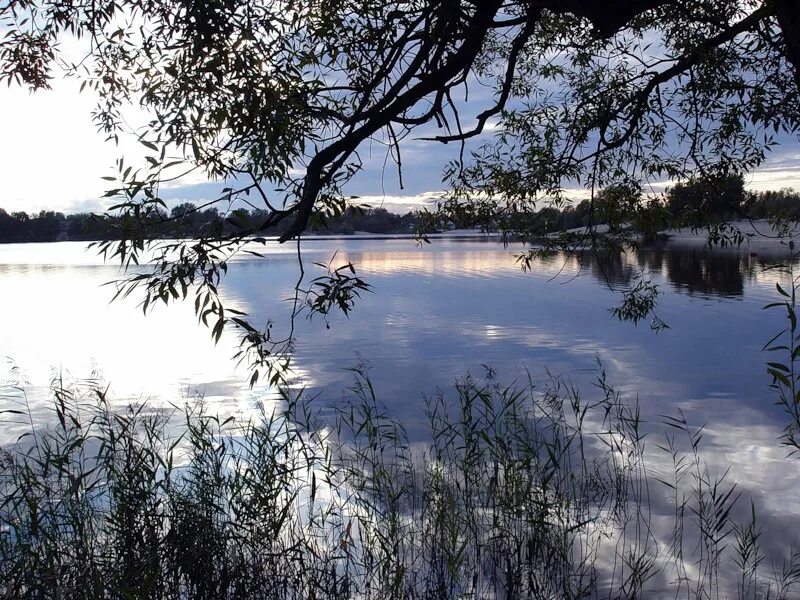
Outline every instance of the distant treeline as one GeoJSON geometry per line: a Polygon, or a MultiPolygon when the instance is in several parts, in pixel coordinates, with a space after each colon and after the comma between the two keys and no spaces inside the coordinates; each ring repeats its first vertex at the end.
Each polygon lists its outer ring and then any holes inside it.
{"type": "MultiPolygon", "coordinates": [[[[745,191],[743,177],[737,175],[712,181],[700,179],[677,184],[667,189],[665,194],[651,201],[663,210],[671,226],[687,226],[725,220],[746,218],[755,219],[780,218],[800,220],[800,193],[790,188],[773,191],[745,191]]],[[[591,222],[598,224],[613,224],[617,222],[630,222],[634,207],[642,207],[645,203],[642,195],[638,190],[623,186],[613,186],[599,192],[593,204],[588,199],[563,209],[545,208],[539,214],[545,217],[547,231],[563,231],[586,226],[591,222]]]]}
{"type": "MultiPolygon", "coordinates": [[[[89,241],[120,238],[130,225],[122,219],[108,214],[99,215],[88,213],[81,213],[66,215],[60,212],[46,211],[30,214],[21,211],[9,213],[0,208],[0,243],[66,241],[70,240],[89,241]]],[[[269,213],[265,211],[242,209],[223,215],[215,207],[200,209],[190,203],[183,203],[173,208],[169,214],[164,213],[160,219],[148,223],[148,231],[159,233],[163,237],[199,237],[221,231],[232,233],[265,219],[269,213]]],[[[413,231],[416,221],[415,213],[398,215],[381,208],[348,211],[337,217],[315,222],[311,230],[320,233],[350,234],[360,231],[378,234],[413,231]]],[[[279,235],[289,222],[263,231],[264,235],[279,235]]]]}
{"type": "MultiPolygon", "coordinates": [[[[651,204],[656,204],[668,218],[663,221],[663,226],[701,224],[705,222],[738,218],[760,219],[774,217],[800,220],[800,193],[792,189],[756,192],[745,191],[743,176],[736,175],[712,181],[699,179],[674,185],[659,198],[647,200],[651,204]]],[[[19,242],[46,242],[67,240],[90,241],[121,238],[131,226],[119,217],[86,213],[66,215],[60,212],[44,211],[34,214],[19,212],[8,213],[0,207],[0,243],[19,242]]],[[[584,227],[591,223],[612,225],[635,221],[640,208],[646,203],[638,188],[623,185],[609,187],[599,192],[593,204],[588,199],[561,209],[550,207],[544,208],[533,215],[513,214],[497,221],[497,227],[512,230],[523,219],[535,218],[544,233],[584,227]]],[[[172,237],[196,237],[248,230],[269,215],[266,211],[241,209],[223,215],[215,208],[199,208],[190,203],[182,203],[148,223],[148,232],[151,236],[172,237]]],[[[350,234],[361,231],[376,234],[413,232],[418,224],[419,214],[410,212],[400,216],[382,208],[368,208],[361,210],[349,210],[335,217],[313,220],[310,229],[317,233],[350,234]]],[[[278,235],[288,226],[288,222],[263,231],[263,235],[278,235]]],[[[459,228],[461,223],[438,224],[447,229],[459,228]]]]}

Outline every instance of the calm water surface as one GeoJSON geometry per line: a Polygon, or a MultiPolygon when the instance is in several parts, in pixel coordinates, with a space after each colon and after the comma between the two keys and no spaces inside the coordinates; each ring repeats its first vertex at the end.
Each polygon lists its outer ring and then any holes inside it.
{"type": "MultiPolygon", "coordinates": [[[[640,404],[642,417],[653,430],[665,415],[683,412],[692,424],[708,424],[703,444],[711,470],[733,466],[729,477],[753,494],[776,528],[787,536],[800,514],[800,459],[788,459],[778,440],[785,418],[769,390],[762,345],[785,324],[779,311],[762,311],[763,304],[776,300],[777,272],[763,270],[769,261],[748,255],[709,253],[702,250],[647,250],[604,265],[559,256],[523,274],[513,258],[519,248],[504,248],[491,241],[450,240],[419,248],[412,240],[311,240],[303,243],[309,277],[315,277],[313,262],[350,260],[375,290],[363,297],[350,318],[299,320],[295,364],[299,379],[318,395],[320,406],[337,401],[352,378],[347,368],[365,359],[381,400],[405,422],[413,439],[424,437],[423,394],[448,388],[457,376],[483,373],[485,363],[493,367],[504,382],[523,376],[525,367],[538,377],[548,370],[588,386],[601,360],[611,383],[640,404]],[[608,310],[620,300],[618,290],[645,267],[663,292],[657,313],[671,328],[660,334],[614,320],[608,310]]],[[[47,383],[55,373],[80,378],[98,371],[121,401],[145,398],[169,403],[199,392],[226,411],[245,412],[273,393],[265,388],[247,389],[245,370],[231,363],[237,339],[227,335],[215,347],[208,331],[197,325],[190,303],[160,308],[144,318],[133,299],[109,304],[114,289],[101,285],[118,276],[116,267],[104,264],[78,243],[0,245],[0,352],[21,369],[14,375],[5,367],[5,378],[25,376],[33,409],[45,406],[47,383]]],[[[267,259],[241,258],[231,267],[222,292],[228,301],[261,322],[274,319],[277,334],[286,327],[298,265],[292,248],[270,246],[267,259]]],[[[6,442],[20,432],[21,424],[3,422],[0,439],[6,442]]]]}

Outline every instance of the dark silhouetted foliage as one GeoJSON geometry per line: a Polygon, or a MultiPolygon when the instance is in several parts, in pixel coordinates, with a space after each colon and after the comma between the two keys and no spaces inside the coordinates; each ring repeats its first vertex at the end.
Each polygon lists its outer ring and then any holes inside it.
{"type": "MultiPolygon", "coordinates": [[[[123,215],[80,213],[65,216],[61,213],[45,211],[32,215],[22,212],[8,213],[0,208],[0,243],[72,241],[95,241],[120,239],[124,237],[127,217],[123,215]]],[[[152,213],[149,227],[154,239],[171,239],[212,237],[219,234],[232,235],[246,227],[248,223],[266,217],[266,211],[241,209],[232,211],[227,215],[221,215],[216,207],[200,209],[191,203],[182,203],[172,209],[168,215],[163,211],[152,213]]],[[[413,232],[417,222],[417,214],[410,212],[401,216],[380,208],[349,210],[337,216],[316,220],[309,230],[315,233],[345,235],[361,232],[380,234],[413,232]]],[[[266,235],[279,236],[287,226],[284,222],[264,231],[266,235]]]]}
{"type": "Polygon", "coordinates": [[[744,178],[741,174],[723,177],[713,178],[700,178],[678,183],[670,187],[667,192],[667,204],[670,211],[677,219],[678,224],[701,226],[710,220],[722,220],[743,216],[743,206],[745,202],[744,178]]]}

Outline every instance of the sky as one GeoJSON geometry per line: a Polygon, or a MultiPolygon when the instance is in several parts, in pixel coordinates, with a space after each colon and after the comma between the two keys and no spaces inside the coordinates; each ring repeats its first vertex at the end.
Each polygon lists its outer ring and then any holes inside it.
{"type": "MultiPolygon", "coordinates": [[[[2,184],[0,207],[9,212],[16,211],[37,212],[44,209],[66,212],[101,211],[110,203],[100,197],[110,184],[100,178],[113,174],[114,161],[120,156],[141,157],[142,148],[134,139],[122,139],[119,146],[105,140],[90,121],[94,102],[90,94],[78,94],[78,83],[70,80],[56,80],[52,90],[32,94],[19,87],[0,87],[0,180],[2,184]]],[[[377,144],[363,149],[365,168],[350,184],[346,192],[360,197],[360,202],[384,207],[395,212],[403,212],[430,200],[442,191],[441,173],[444,166],[457,150],[457,146],[406,139],[403,153],[404,189],[400,189],[395,167],[391,161],[385,162],[385,149],[377,144]]],[[[746,177],[747,187],[758,190],[792,187],[800,190],[800,146],[796,137],[783,139],[760,168],[746,177]]],[[[162,196],[171,205],[186,201],[198,203],[214,198],[222,184],[195,179],[183,180],[162,191],[162,196]]],[[[579,198],[586,193],[582,190],[574,190],[573,196],[579,198]]]]}

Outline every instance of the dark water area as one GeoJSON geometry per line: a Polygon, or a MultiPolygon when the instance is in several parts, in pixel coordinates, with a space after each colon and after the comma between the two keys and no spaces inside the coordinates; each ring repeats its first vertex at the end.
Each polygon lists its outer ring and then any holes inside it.
{"type": "MultiPolygon", "coordinates": [[[[515,258],[524,248],[477,240],[441,240],[421,247],[411,240],[304,240],[302,244],[308,280],[323,272],[314,262],[350,262],[373,287],[358,303],[351,315],[296,320],[295,378],[321,409],[343,400],[354,375],[347,368],[365,363],[381,404],[402,421],[412,442],[426,442],[425,394],[451,393],[454,380],[469,373],[480,379],[490,365],[502,382],[544,380],[550,374],[568,379],[590,397],[601,364],[610,383],[630,402],[638,402],[653,454],[650,463],[655,473],[667,463],[655,448],[663,438],[665,416],[683,414],[692,425],[706,425],[702,448],[710,472],[722,473],[730,466],[728,479],[754,498],[784,547],[800,515],[800,465],[778,441],[787,420],[770,389],[762,345],[786,324],[785,314],[762,306],[779,299],[775,286],[787,276],[770,267],[786,258],[778,247],[773,255],[713,251],[701,248],[655,248],[598,260],[585,256],[553,256],[524,273],[515,258]],[[609,311],[643,270],[661,290],[656,313],[670,328],[656,334],[645,324],[620,323],[609,311]]],[[[275,401],[275,392],[265,387],[247,388],[247,371],[231,362],[237,340],[228,334],[215,346],[208,331],[198,325],[190,303],[158,308],[145,318],[132,299],[108,304],[114,290],[101,285],[118,276],[117,268],[104,264],[77,243],[0,246],[0,352],[20,368],[35,412],[46,404],[48,380],[64,372],[77,379],[98,371],[121,403],[147,398],[153,402],[178,402],[199,393],[222,412],[249,414],[258,403],[275,401]]],[[[277,336],[287,331],[298,267],[295,248],[274,245],[267,248],[265,259],[243,256],[234,260],[221,290],[230,305],[247,312],[257,324],[273,319],[277,336]]],[[[3,422],[0,437],[5,442],[19,434],[24,425],[3,422]]]]}

